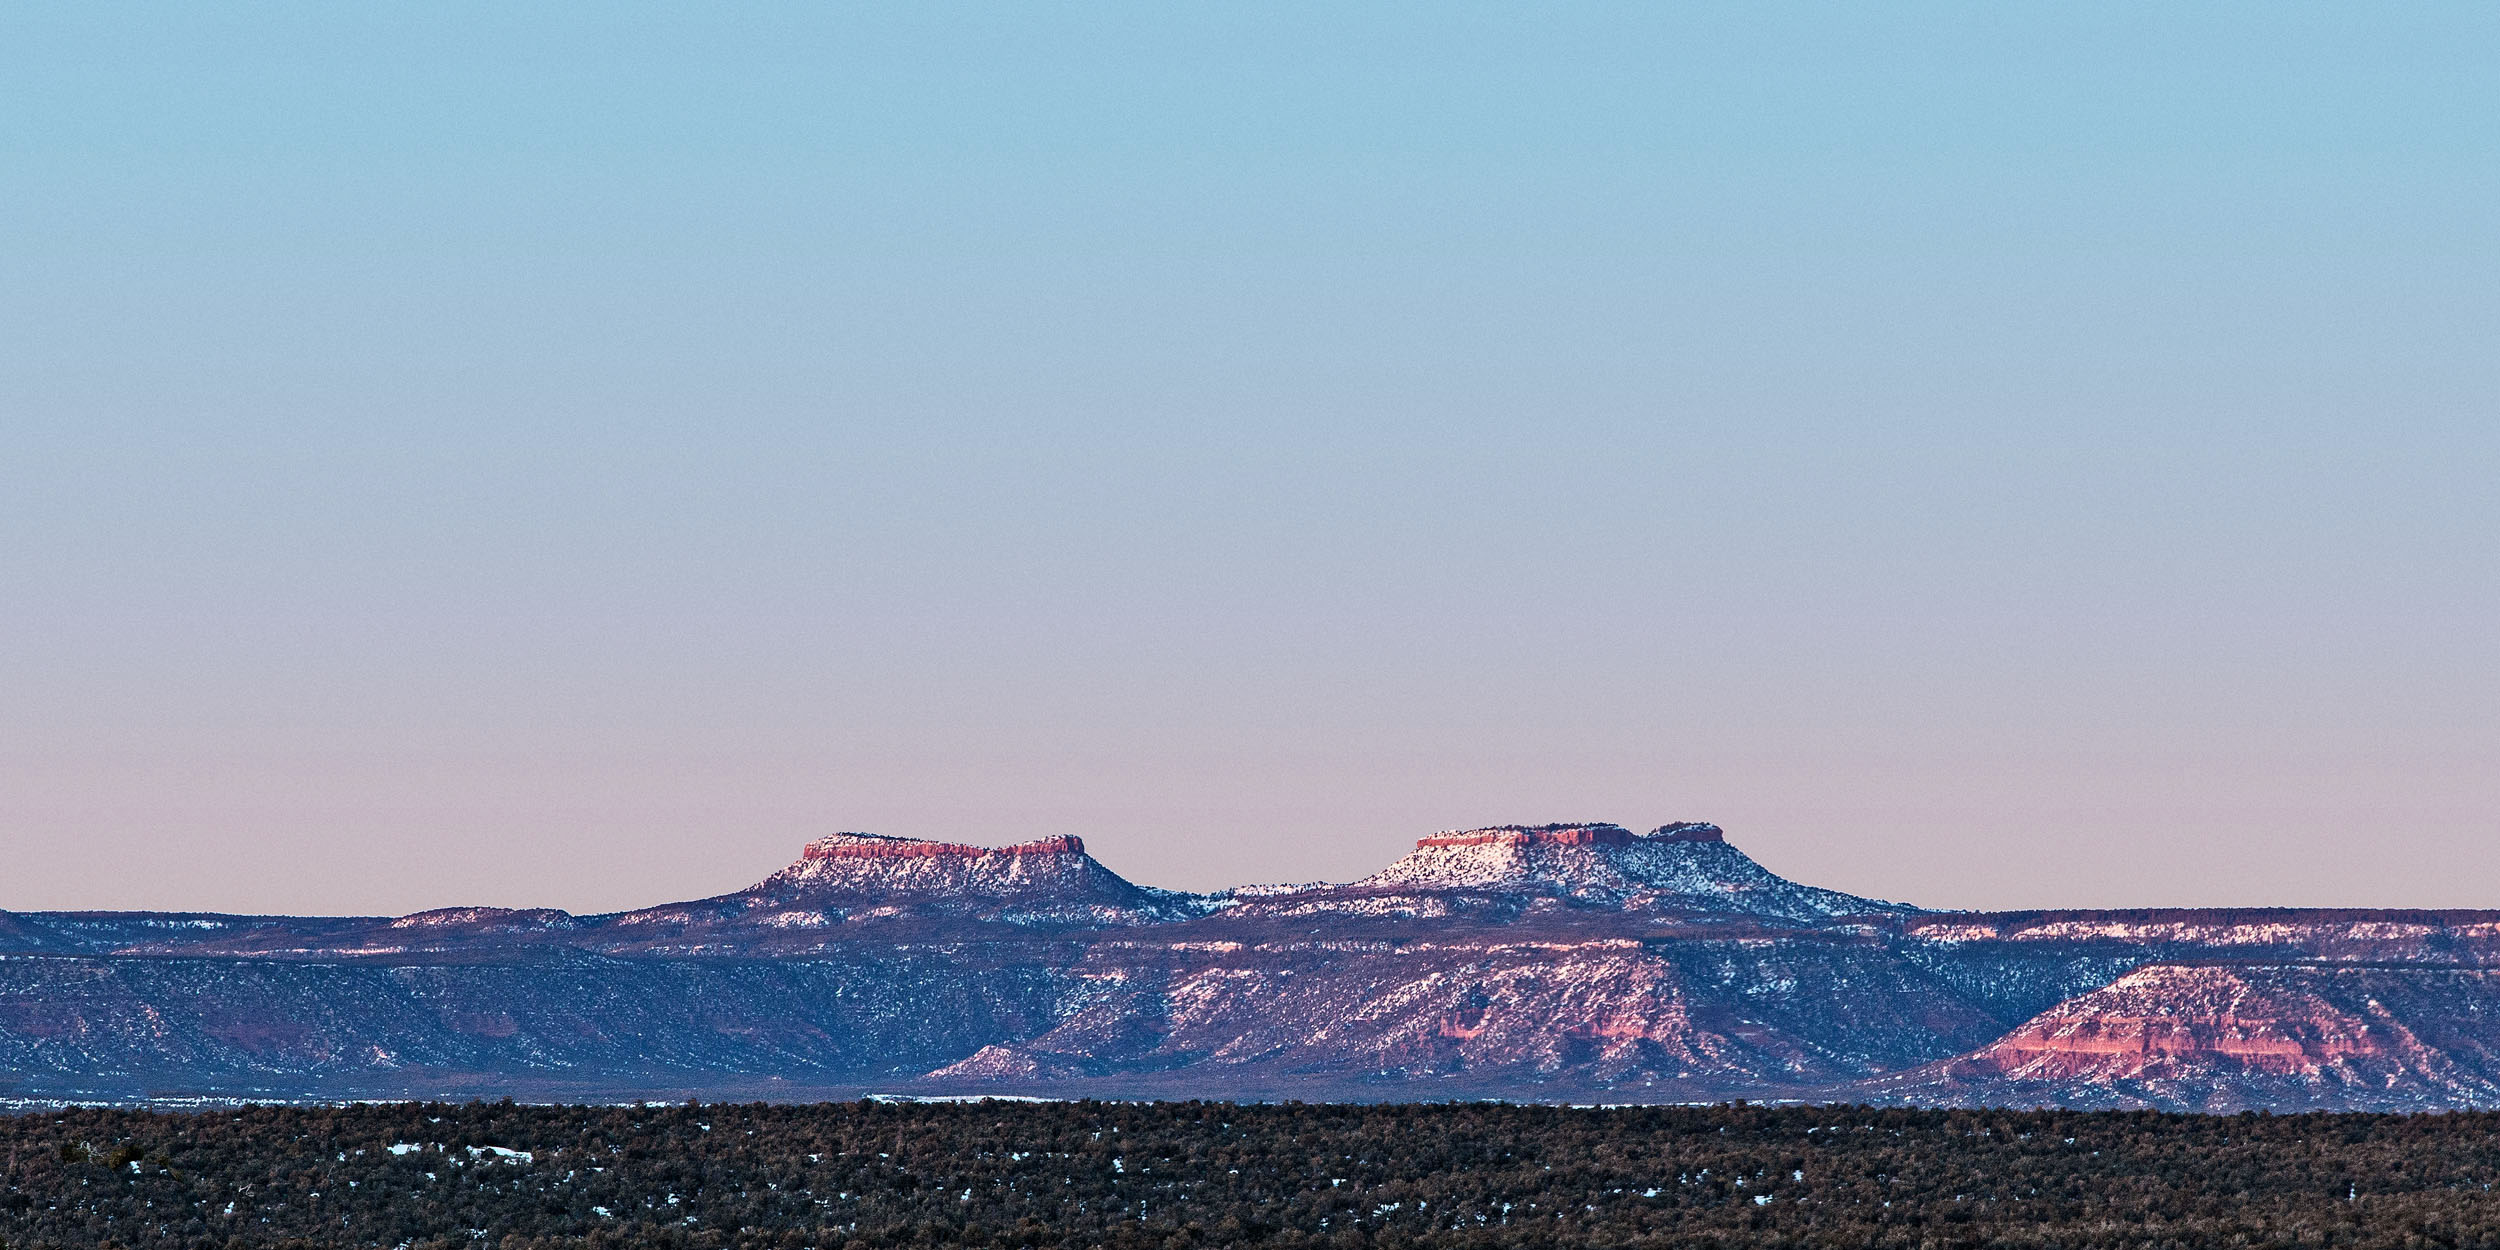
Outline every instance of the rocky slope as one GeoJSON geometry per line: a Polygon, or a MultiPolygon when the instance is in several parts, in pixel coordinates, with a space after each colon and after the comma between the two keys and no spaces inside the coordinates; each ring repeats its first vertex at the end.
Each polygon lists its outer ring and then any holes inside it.
{"type": "Polygon", "coordinates": [[[863,1091],[1374,1098],[1478,1096],[1596,1100],[1763,1098],[2093,1105],[2429,1108],[2499,1105],[2500,913],[2296,910],[1937,913],[1790,882],[1753,862],[1712,826],[1584,823],[1453,830],[1362,881],[1184,895],[1131,884],[1063,836],[993,848],[846,833],[813,841],[791,865],[733,894],[597,917],[546,910],[450,909],[391,919],[0,913],[0,1100],[188,1094],[271,1096],[849,1096],[863,1091]]]}
{"type": "Polygon", "coordinates": [[[2500,972],[2482,969],[2333,965],[2154,965],[2135,969],[2112,984],[2060,1004],[1978,1050],[1891,1083],[1899,1093],[1916,1100],[1954,1102],[1982,1092],[1992,1100],[2082,1107],[2152,1106],[2228,1112],[2260,1106],[2386,1111],[2500,1105],[2500,972]]]}

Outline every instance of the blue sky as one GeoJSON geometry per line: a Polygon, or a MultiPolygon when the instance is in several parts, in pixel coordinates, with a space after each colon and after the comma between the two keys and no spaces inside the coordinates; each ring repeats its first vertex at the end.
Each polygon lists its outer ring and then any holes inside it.
{"type": "Polygon", "coordinates": [[[2481,6],[758,6],[11,6],[0,28],[0,840],[15,856],[4,906],[156,906],[387,911],[470,901],[603,908],[740,886],[833,828],[987,841],[1073,831],[1132,877],[1176,887],[1362,874],[1434,828],[1501,821],[1717,819],[1770,866],[1822,884],[1948,906],[2294,902],[2487,906],[2500,869],[2500,492],[2500,14],[2481,6]]]}

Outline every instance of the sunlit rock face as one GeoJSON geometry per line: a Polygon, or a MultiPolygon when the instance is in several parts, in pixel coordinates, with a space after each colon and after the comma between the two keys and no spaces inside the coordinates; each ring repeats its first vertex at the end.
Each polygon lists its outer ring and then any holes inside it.
{"type": "Polygon", "coordinates": [[[1794,943],[1747,939],[1669,944],[1591,933],[1425,927],[1427,934],[1402,939],[1352,924],[1312,925],[1306,916],[1264,928],[1234,928],[1246,941],[1099,945],[1069,973],[1085,987],[1081,1004],[1053,1028],[930,1073],[931,1087],[1012,1089],[1042,1073],[1084,1072],[1150,1089],[1285,1093],[1297,1088],[1371,1097],[1512,1097],[1603,1089],[1625,1098],[1689,1099],[1816,1089],[1906,1069],[1994,1037],[2002,1021],[1879,947],[1829,934],[1794,943]]]}

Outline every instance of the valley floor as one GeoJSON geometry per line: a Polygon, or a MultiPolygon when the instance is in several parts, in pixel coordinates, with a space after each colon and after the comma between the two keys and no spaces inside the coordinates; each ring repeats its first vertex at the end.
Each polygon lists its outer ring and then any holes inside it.
{"type": "Polygon", "coordinates": [[[1843,1106],[1572,1109],[1480,1103],[1365,1105],[866,1101],[818,1105],[534,1106],[494,1103],[239,1108],[183,1113],[68,1108],[0,1117],[0,1237],[9,1247],[418,1247],[1189,1246],[1718,1246],[1775,1247],[2500,1246],[2500,1114],[2208,1116],[2147,1112],[1912,1110],[1843,1106]]]}

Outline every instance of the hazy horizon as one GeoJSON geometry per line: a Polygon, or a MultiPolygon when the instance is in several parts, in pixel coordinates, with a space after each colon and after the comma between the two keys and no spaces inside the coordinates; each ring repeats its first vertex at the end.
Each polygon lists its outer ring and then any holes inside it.
{"type": "Polygon", "coordinates": [[[2481,6],[1766,9],[1745,6],[987,7],[216,10],[35,4],[0,23],[0,907],[393,914],[460,904],[611,910],[737,889],[836,829],[995,844],[1067,832],[1132,881],[1177,888],[1364,876],[1435,830],[1500,823],[1710,820],[1770,869],[1806,883],[1937,907],[2500,904],[2500,111],[2491,107],[2500,11],[2481,6]]]}

